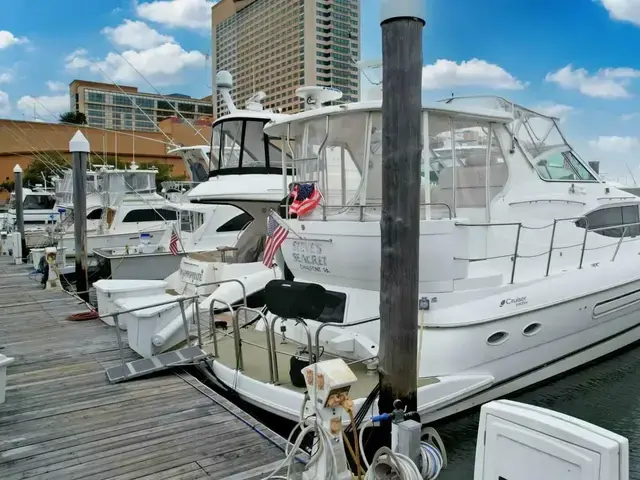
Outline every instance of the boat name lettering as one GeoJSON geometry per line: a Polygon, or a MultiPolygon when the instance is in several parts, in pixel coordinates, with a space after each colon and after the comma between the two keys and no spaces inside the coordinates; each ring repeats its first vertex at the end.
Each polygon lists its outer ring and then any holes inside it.
{"type": "Polygon", "coordinates": [[[329,274],[330,272],[327,266],[327,257],[323,253],[323,246],[316,242],[311,242],[303,240],[297,240],[293,242],[293,251],[292,255],[295,262],[297,262],[300,269],[305,271],[319,273],[329,274]]]}
{"type": "Polygon", "coordinates": [[[326,256],[312,255],[307,255],[299,253],[293,253],[292,255],[294,259],[298,264],[299,268],[306,271],[321,273],[330,273],[327,267],[327,261],[326,256]]]}
{"type": "Polygon", "coordinates": [[[299,253],[303,253],[317,255],[322,255],[323,251],[322,245],[318,243],[314,242],[296,240],[293,243],[293,251],[299,253]]]}
{"type": "Polygon", "coordinates": [[[199,282],[201,281],[203,276],[203,271],[197,272],[180,269],[180,275],[181,279],[187,282],[194,283],[199,282]]]}
{"type": "Polygon", "coordinates": [[[512,305],[519,306],[526,305],[528,302],[526,295],[521,297],[517,297],[504,299],[500,302],[500,307],[507,305],[512,305]]]}

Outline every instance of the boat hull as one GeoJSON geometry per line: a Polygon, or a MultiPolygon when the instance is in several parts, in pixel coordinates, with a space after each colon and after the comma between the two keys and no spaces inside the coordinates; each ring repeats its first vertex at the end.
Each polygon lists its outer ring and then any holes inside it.
{"type": "MultiPolygon", "coordinates": [[[[478,407],[487,402],[518,392],[572,371],[603,358],[640,341],[640,324],[599,343],[534,369],[510,380],[498,384],[492,383],[479,375],[474,391],[463,398],[455,398],[448,404],[435,408],[425,397],[429,396],[431,385],[418,389],[418,410],[423,424],[433,423],[478,407]]],[[[210,365],[216,376],[208,374],[209,379],[225,389],[232,389],[243,400],[262,410],[292,421],[299,421],[295,405],[299,408],[304,400],[303,394],[278,386],[257,382],[243,373],[231,368],[216,360],[211,360],[210,365]]],[[[360,407],[363,399],[358,399],[354,402],[356,412],[360,407]]],[[[377,406],[375,402],[370,414],[377,415],[377,406]]],[[[466,379],[460,375],[461,381],[466,379]]]]}
{"type": "MultiPolygon", "coordinates": [[[[418,388],[418,406],[423,422],[428,423],[454,415],[492,400],[538,384],[611,354],[640,340],[640,280],[629,278],[624,282],[617,274],[619,283],[582,296],[573,295],[552,301],[550,292],[538,307],[523,311],[528,305],[512,306],[507,302],[493,302],[491,295],[477,301],[495,303],[502,310],[513,308],[507,315],[498,318],[492,310],[485,310],[484,320],[478,316],[482,310],[474,301],[467,304],[467,316],[462,315],[453,308],[445,308],[439,318],[454,317],[467,320],[448,325],[435,323],[422,328],[419,339],[421,347],[419,378],[436,380],[418,388]],[[509,332],[510,336],[493,344],[489,340],[494,332],[509,332]],[[527,328],[537,324],[535,331],[527,328]]],[[[252,371],[238,372],[216,359],[211,366],[218,380],[228,388],[232,388],[246,401],[277,415],[296,421],[303,398],[301,392],[258,381],[250,377],[252,371]]],[[[613,267],[576,272],[583,280],[595,274],[603,286],[615,273],[613,267]]],[[[327,353],[331,350],[331,337],[337,336],[333,326],[324,329],[319,341],[327,353]]],[[[287,324],[287,339],[305,345],[307,339],[297,333],[292,324],[287,324]]],[[[552,291],[559,288],[550,281],[543,284],[552,291]]],[[[535,288],[529,286],[530,300],[535,294],[535,288]]],[[[316,325],[308,321],[313,337],[316,325]]],[[[360,398],[355,401],[356,409],[365,399],[360,398]]],[[[526,298],[512,291],[514,298],[526,298]]],[[[340,342],[345,345],[344,334],[340,342]]],[[[370,331],[367,337],[373,339],[370,331]]]]}
{"type": "MultiPolygon", "coordinates": [[[[134,246],[140,243],[139,232],[125,232],[121,233],[87,234],[87,256],[94,256],[93,250],[98,249],[121,248],[134,246]]],[[[66,256],[75,256],[75,237],[71,234],[65,234],[61,242],[65,252],[66,256]]],[[[151,243],[156,243],[162,238],[167,228],[163,227],[162,228],[150,229],[145,230],[150,236],[151,243]]]]}

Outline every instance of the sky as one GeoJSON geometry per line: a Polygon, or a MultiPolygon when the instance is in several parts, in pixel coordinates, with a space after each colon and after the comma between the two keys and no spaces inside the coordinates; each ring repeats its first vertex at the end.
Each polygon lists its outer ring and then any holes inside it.
{"type": "MultiPolygon", "coordinates": [[[[521,104],[557,116],[568,139],[584,160],[601,160],[601,169],[622,181],[629,170],[640,182],[640,56],[636,53],[640,40],[640,0],[426,0],[427,20],[423,35],[423,87],[425,100],[472,93],[499,95],[521,104]]],[[[5,1],[0,18],[0,117],[51,121],[69,108],[68,83],[76,78],[136,85],[143,91],[157,89],[166,94],[179,92],[201,98],[210,94],[211,0],[67,0],[5,1]]],[[[362,17],[361,26],[362,60],[381,60],[380,0],[361,0],[362,17]]]]}

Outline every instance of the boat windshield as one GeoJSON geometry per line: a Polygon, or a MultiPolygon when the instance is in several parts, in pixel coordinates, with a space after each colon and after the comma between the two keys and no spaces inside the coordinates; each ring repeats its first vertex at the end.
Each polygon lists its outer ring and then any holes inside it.
{"type": "MultiPolygon", "coordinates": [[[[73,175],[72,170],[66,170],[62,179],[57,182],[56,189],[56,195],[57,199],[60,204],[73,204],[73,175]]],[[[99,178],[97,172],[91,171],[86,174],[86,190],[87,194],[93,194],[99,192],[99,178]]]]}
{"type": "Polygon", "coordinates": [[[522,107],[500,97],[458,97],[442,100],[442,102],[458,107],[491,109],[511,113],[515,119],[508,126],[509,130],[516,142],[530,159],[541,179],[548,181],[570,181],[597,182],[598,180],[594,174],[569,146],[558,125],[556,119],[522,107]]]}
{"type": "Polygon", "coordinates": [[[155,180],[156,172],[142,171],[126,171],[124,172],[105,172],[104,186],[105,190],[111,194],[120,193],[147,193],[156,191],[155,180]]]}
{"type": "Polygon", "coordinates": [[[230,119],[217,122],[214,126],[212,136],[212,146],[210,158],[210,176],[226,174],[273,173],[279,174],[282,170],[282,152],[280,148],[280,140],[266,136],[263,131],[268,119],[230,119]]]}
{"type": "Polygon", "coordinates": [[[55,204],[55,199],[53,195],[41,194],[30,194],[26,195],[23,201],[23,206],[24,210],[52,210],[55,204]]]}

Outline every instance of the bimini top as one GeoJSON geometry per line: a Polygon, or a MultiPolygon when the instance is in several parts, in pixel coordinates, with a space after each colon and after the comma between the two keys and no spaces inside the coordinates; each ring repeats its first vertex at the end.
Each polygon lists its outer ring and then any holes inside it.
{"type": "MultiPolygon", "coordinates": [[[[308,110],[298,113],[284,116],[284,118],[274,119],[268,123],[264,131],[268,135],[272,137],[278,137],[286,134],[286,126],[292,122],[296,122],[320,116],[329,116],[341,114],[347,112],[370,111],[380,111],[382,107],[382,100],[369,101],[321,107],[316,109],[308,110]]],[[[455,106],[437,102],[431,102],[427,103],[423,103],[423,110],[442,113],[449,113],[461,118],[473,119],[501,123],[511,123],[514,119],[513,114],[503,110],[488,108],[462,108],[455,106]]]]}

